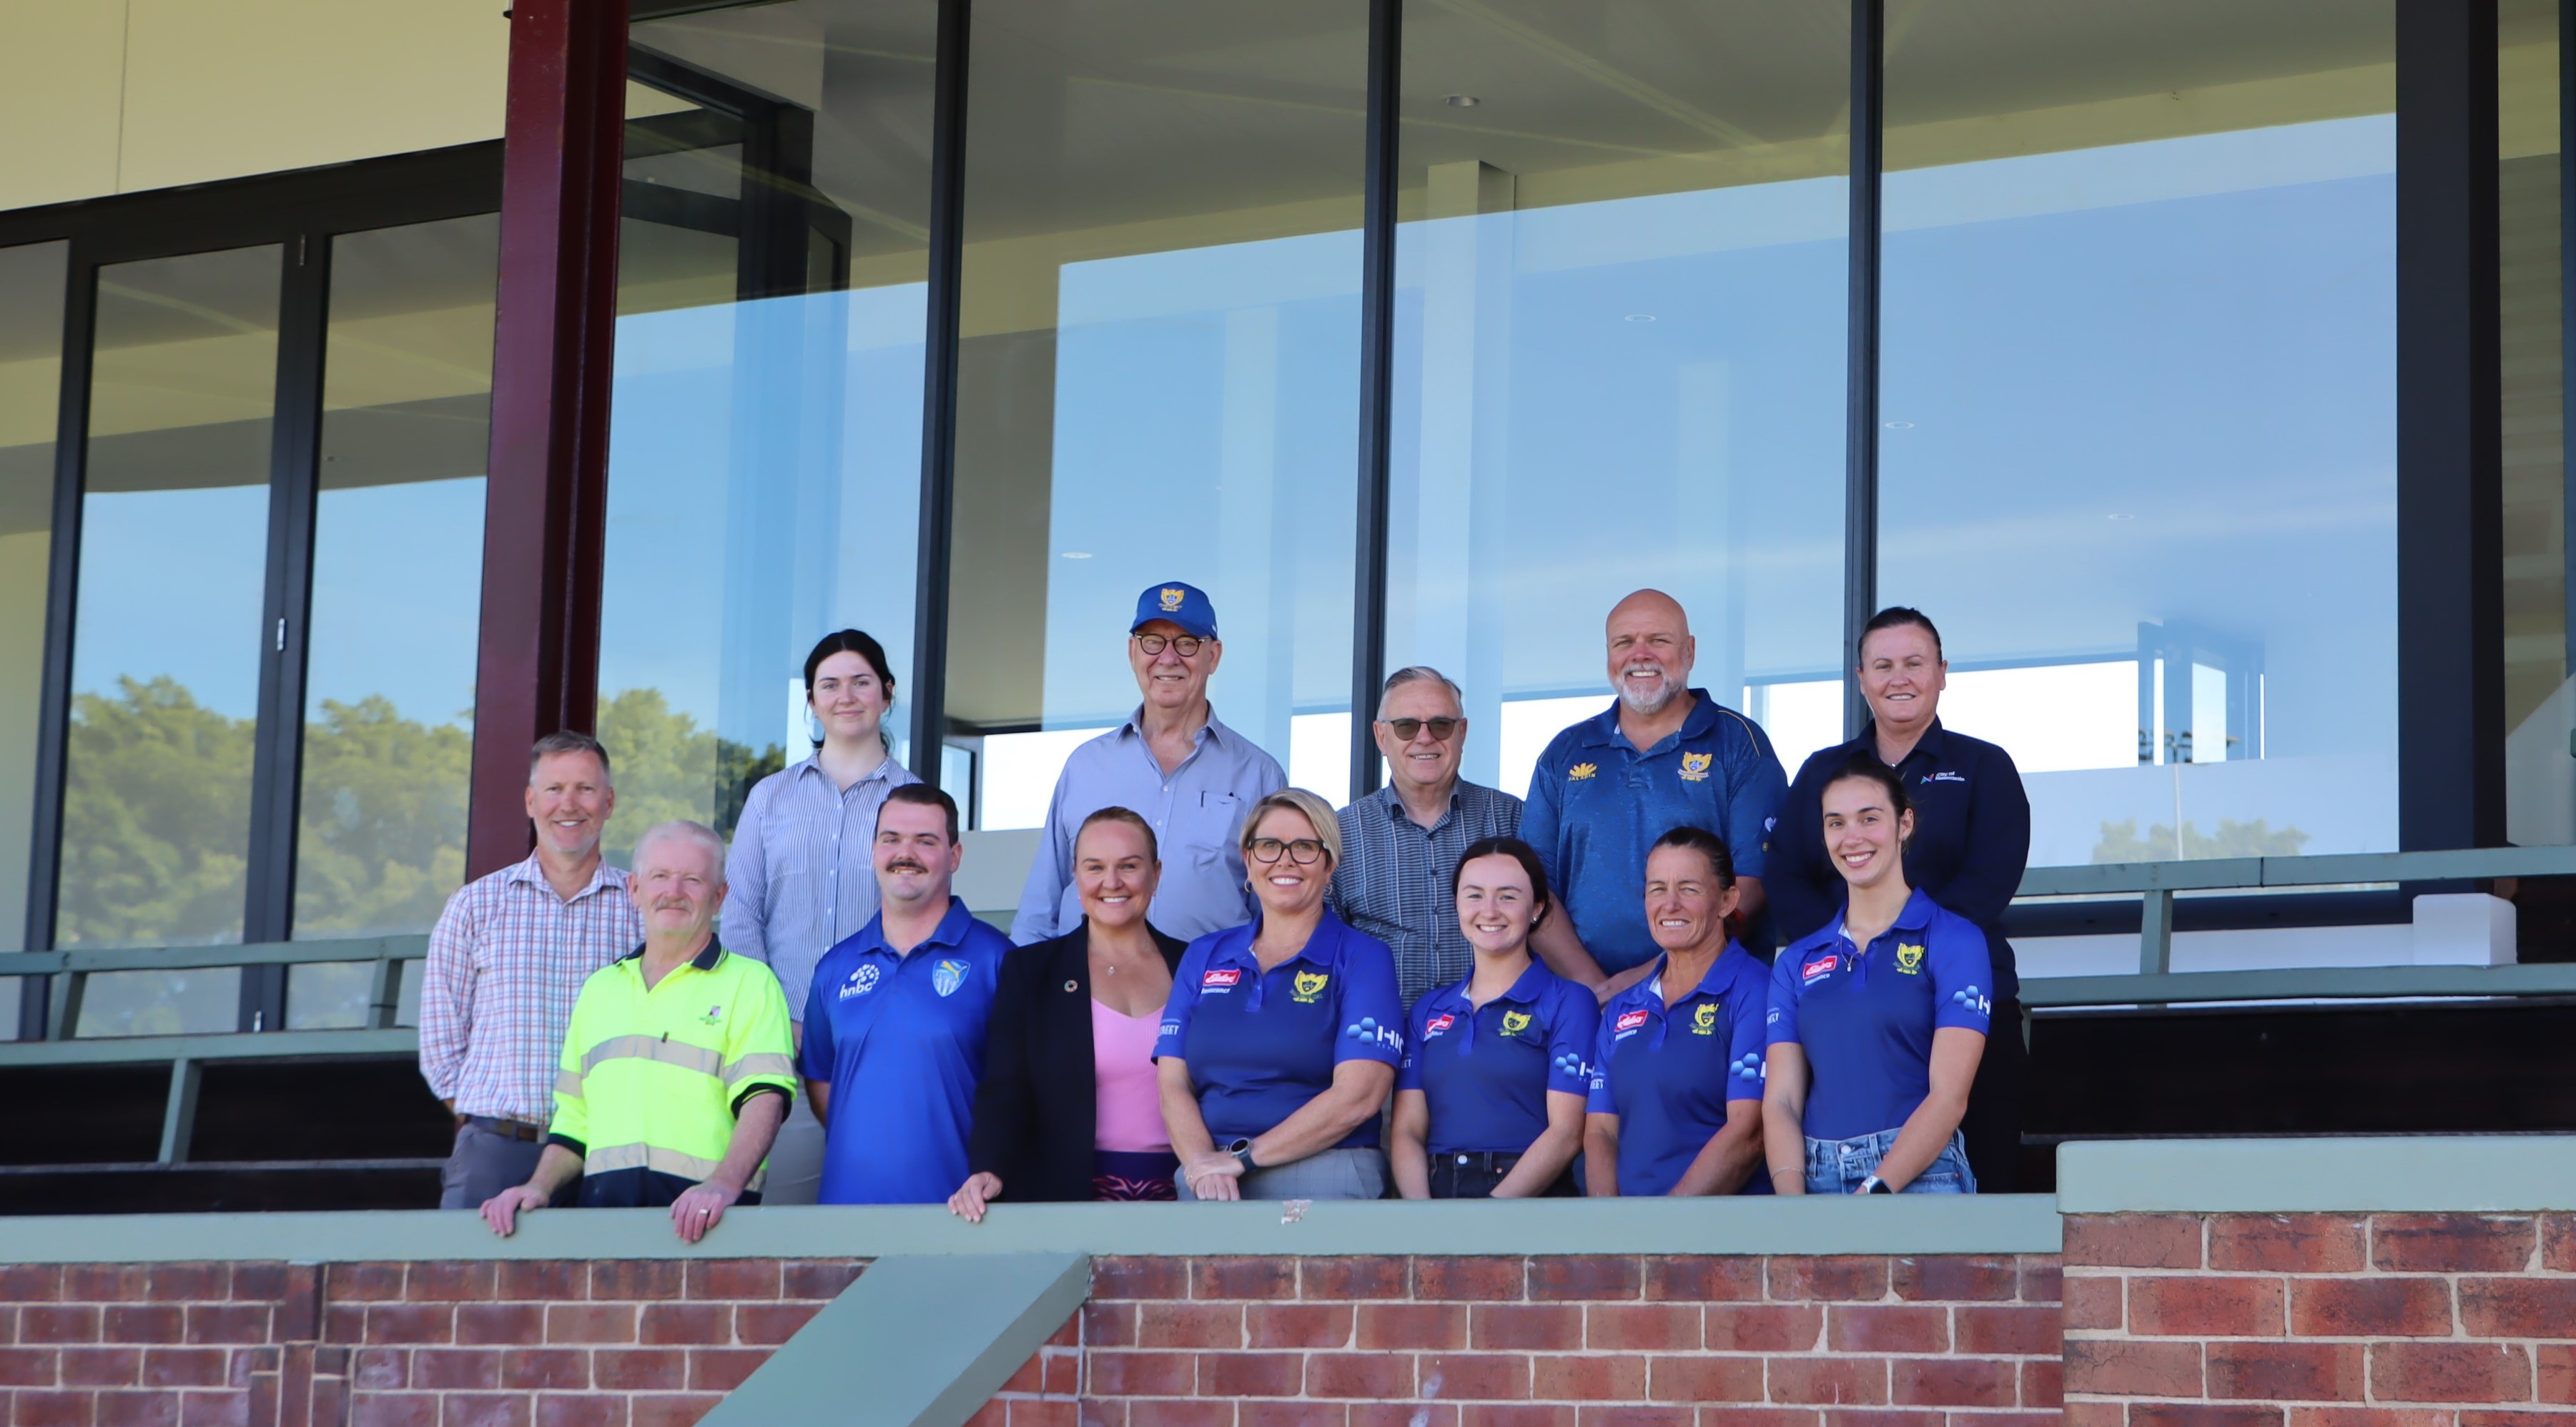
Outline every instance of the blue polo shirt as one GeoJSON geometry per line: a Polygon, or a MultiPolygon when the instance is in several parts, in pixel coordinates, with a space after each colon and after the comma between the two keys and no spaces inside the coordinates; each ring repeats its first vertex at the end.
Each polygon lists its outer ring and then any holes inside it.
{"type": "Polygon", "coordinates": [[[1935,1029],[1954,1026],[1988,1033],[1993,981],[1984,938],[1974,924],[1940,907],[1918,888],[1894,924],[1864,948],[1855,948],[1840,921],[1781,950],[1770,975],[1766,1044],[1798,1043],[1805,1052],[1811,1078],[1802,1124],[1806,1138],[1836,1141],[1900,1128],[1928,1094],[1929,1060],[1935,1029]]]}
{"type": "Polygon", "coordinates": [[[1653,842],[1676,826],[1695,825],[1716,833],[1727,843],[1738,876],[1763,877],[1768,837],[1785,789],[1785,777],[1766,734],[1752,721],[1694,688],[1695,706],[1681,730],[1642,752],[1619,729],[1619,704],[1556,735],[1536,764],[1521,820],[1520,836],[1535,848],[1583,946],[1613,975],[1659,956],[1643,913],[1644,865],[1653,842]]]}
{"type": "Polygon", "coordinates": [[[1547,1093],[1586,1095],[1599,1009],[1595,995],[1533,961],[1510,988],[1478,1009],[1468,1000],[1471,976],[1425,993],[1411,1011],[1410,1038],[1398,1070],[1397,1089],[1424,1091],[1429,1114],[1426,1148],[1433,1153],[1521,1153],[1548,1128],[1547,1093]]]}
{"type": "MultiPolygon", "coordinates": [[[[1186,948],[1176,972],[1155,1051],[1156,1057],[1178,1056],[1187,1062],[1206,1126],[1217,1144],[1266,1133],[1330,1086],[1335,1068],[1343,1061],[1362,1059],[1397,1065],[1404,1047],[1403,1014],[1391,952],[1385,944],[1354,930],[1328,909],[1303,950],[1264,974],[1251,951],[1259,921],[1200,937],[1186,948]]],[[[1380,1116],[1371,1115],[1336,1148],[1378,1146],[1380,1116]]]]}
{"type": "Polygon", "coordinates": [[[954,896],[932,936],[902,955],[885,943],[882,912],[822,956],[806,1001],[800,1075],[830,1085],[825,1157],[818,1197],[823,1204],[943,1202],[968,1174],[967,1139],[1000,967],[1012,944],[1001,932],[974,918],[954,896]]]}
{"type": "MultiPolygon", "coordinates": [[[[1763,1085],[1763,1014],[1766,974],[1761,964],[1739,944],[1730,941],[1689,996],[1667,1009],[1659,963],[1656,974],[1613,997],[1601,1012],[1587,1109],[1591,1113],[1619,1115],[1617,1183],[1622,1196],[1657,1196],[1669,1193],[1726,1120],[1729,1100],[1761,1100],[1763,1085]]],[[[1758,1167],[1739,1193],[1771,1193],[1767,1171],[1758,1167]]]]}
{"type": "MultiPolygon", "coordinates": [[[[1903,851],[1907,884],[1976,925],[1984,935],[1993,965],[1993,1002],[2018,998],[2017,959],[2003,933],[2003,920],[2027,868],[2030,839],[2030,807],[2017,767],[2004,748],[1946,729],[1937,718],[1896,769],[1915,814],[1915,828],[1903,851]]],[[[1772,838],[1765,889],[1774,924],[1783,938],[1791,941],[1832,925],[1842,911],[1848,890],[1825,847],[1821,824],[1821,798],[1826,780],[1860,753],[1877,754],[1874,721],[1855,740],[1812,754],[1792,782],[1772,838]]]]}

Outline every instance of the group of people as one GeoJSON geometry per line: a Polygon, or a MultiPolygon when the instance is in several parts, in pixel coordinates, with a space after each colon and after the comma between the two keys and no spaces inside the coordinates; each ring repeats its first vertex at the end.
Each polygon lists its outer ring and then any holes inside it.
{"type": "Polygon", "coordinates": [[[692,1241],[735,1204],[943,1202],[971,1221],[997,1201],[1990,1191],[2012,1188],[2025,1047],[2011,950],[1999,927],[2028,853],[2028,806],[2009,756],[1938,721],[1946,664],[1931,620],[1900,607],[1872,619],[1855,654],[1870,725],[1786,778],[1762,728],[1688,684],[1695,651],[1682,606],[1655,590],[1622,599],[1604,625],[1612,705],[1552,740],[1523,800],[1459,776],[1468,727],[1458,686],[1428,667],[1389,676],[1373,724],[1390,783],[1337,812],[1214,714],[1206,690],[1224,652],[1206,594],[1175,582],[1142,592],[1126,647],[1142,700],[1127,722],[1078,747],[1061,772],[1010,935],[976,918],[951,888],[963,856],[956,804],[896,763],[882,729],[896,690],[882,647],[857,630],[826,636],[804,665],[815,752],[752,790],[730,844],[695,822],[649,829],[624,874],[598,854],[615,798],[608,751],[583,734],[555,734],[535,747],[528,794],[536,852],[458,892],[433,932],[420,1021],[423,1073],[459,1122],[441,1202],[480,1209],[499,1233],[546,1204],[666,1206],[692,1241]]]}

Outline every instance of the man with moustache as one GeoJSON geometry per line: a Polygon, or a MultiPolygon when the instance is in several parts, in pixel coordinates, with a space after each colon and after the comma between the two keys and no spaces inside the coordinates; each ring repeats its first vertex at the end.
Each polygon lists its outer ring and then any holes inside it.
{"type": "Polygon", "coordinates": [[[920,783],[891,790],[878,814],[872,849],[881,909],[863,928],[824,954],[807,995],[799,1070],[827,1134],[818,1203],[942,1203],[969,1176],[968,1135],[985,1052],[987,1025],[1010,940],[973,916],[950,888],[962,859],[956,803],[946,794],[920,783]]]}
{"type": "Polygon", "coordinates": [[[1549,918],[1534,931],[1531,945],[1556,973],[1593,988],[1604,1000],[1647,976],[1659,955],[1642,910],[1645,858],[1656,840],[1675,827],[1698,826],[1718,832],[1731,855],[1741,895],[1739,916],[1748,927],[1761,916],[1767,839],[1784,795],[1786,777],[1761,727],[1687,684],[1696,653],[1684,610],[1671,596],[1648,588],[1627,596],[1611,611],[1605,626],[1608,676],[1617,699],[1609,709],[1559,733],[1537,761],[1519,832],[1536,850],[1569,915],[1549,918]]]}
{"type": "Polygon", "coordinates": [[[529,1179],[537,1166],[553,1111],[557,1058],[577,996],[589,975],[630,952],[645,935],[624,871],[603,862],[599,844],[616,802],[608,752],[590,735],[558,731],[534,744],[525,801],[537,845],[527,859],[469,883],[452,895],[430,934],[419,1012],[419,1062],[424,1079],[456,1119],[454,1147],[441,1175],[441,1208],[471,1208],[529,1179]]]}

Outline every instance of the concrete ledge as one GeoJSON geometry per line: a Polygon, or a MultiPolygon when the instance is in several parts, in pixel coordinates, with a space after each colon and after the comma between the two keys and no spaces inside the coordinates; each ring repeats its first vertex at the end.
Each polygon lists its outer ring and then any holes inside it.
{"type": "Polygon", "coordinates": [[[807,1207],[736,1210],[697,1247],[678,1242],[664,1212],[651,1210],[551,1210],[527,1217],[514,1237],[500,1240],[467,1211],[33,1217],[0,1218],[0,1263],[737,1258],[876,1258],[898,1255],[1074,1253],[1096,1256],[1280,1255],[1987,1254],[2059,1252],[2062,1236],[2056,1200],[2044,1195],[1796,1198],[1316,1203],[1292,1223],[1277,1203],[1158,1205],[998,1205],[983,1225],[967,1225],[938,1206],[807,1207]]]}
{"type": "Polygon", "coordinates": [[[2148,1212],[2460,1212],[2576,1209],[2576,1135],[2422,1136],[2077,1142],[2060,1146],[2058,1205],[2065,1214],[2148,1212]]]}

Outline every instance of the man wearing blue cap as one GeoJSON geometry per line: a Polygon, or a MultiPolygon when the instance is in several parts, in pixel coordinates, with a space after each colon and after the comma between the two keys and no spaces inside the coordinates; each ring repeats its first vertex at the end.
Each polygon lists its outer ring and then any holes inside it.
{"type": "Polygon", "coordinates": [[[1025,945],[1071,933],[1084,919],[1074,881],[1073,835],[1091,813],[1108,805],[1130,808],[1154,825],[1163,869],[1149,914],[1151,925],[1184,942],[1253,920],[1255,912],[1237,842],[1245,811],[1287,782],[1272,755],[1215,718],[1205,691],[1223,653],[1212,605],[1203,591],[1182,582],[1163,582],[1142,591],[1127,652],[1143,700],[1123,725],[1079,746],[1064,765],[1049,806],[1044,832],[1011,930],[1012,941],[1025,945]]]}

